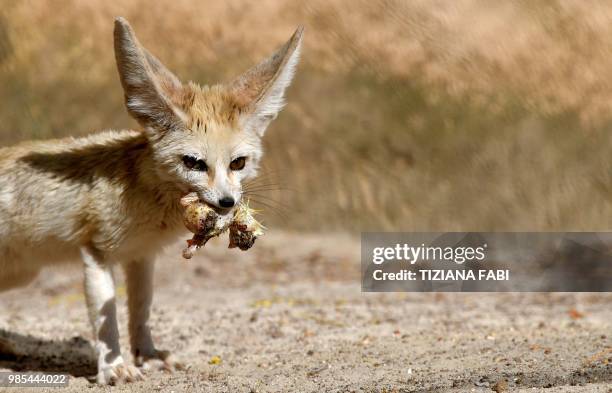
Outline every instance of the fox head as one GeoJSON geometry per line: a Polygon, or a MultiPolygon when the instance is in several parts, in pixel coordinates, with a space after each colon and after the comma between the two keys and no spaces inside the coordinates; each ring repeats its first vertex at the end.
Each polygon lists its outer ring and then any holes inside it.
{"type": "Polygon", "coordinates": [[[173,183],[177,188],[186,192],[197,192],[201,200],[216,208],[227,211],[240,201],[242,194],[242,183],[256,175],[262,152],[261,139],[270,122],[275,118],[284,105],[284,93],[290,83],[298,62],[303,30],[299,27],[289,41],[269,57],[229,83],[210,86],[200,86],[192,82],[184,84],[140,44],[128,22],[122,18],[116,18],[114,32],[114,48],[120,78],[124,91],[127,110],[144,129],[152,149],[156,174],[164,181],[173,183]]]}

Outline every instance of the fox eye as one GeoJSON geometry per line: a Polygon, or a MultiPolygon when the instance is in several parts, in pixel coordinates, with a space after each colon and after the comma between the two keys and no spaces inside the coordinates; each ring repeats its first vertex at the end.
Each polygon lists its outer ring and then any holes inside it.
{"type": "Polygon", "coordinates": [[[186,156],[183,156],[182,160],[184,164],[188,169],[198,171],[207,171],[208,168],[205,162],[192,156],[184,155],[186,156]]]}
{"type": "Polygon", "coordinates": [[[245,166],[246,161],[246,157],[239,157],[230,162],[230,169],[234,171],[242,170],[245,166]]]}

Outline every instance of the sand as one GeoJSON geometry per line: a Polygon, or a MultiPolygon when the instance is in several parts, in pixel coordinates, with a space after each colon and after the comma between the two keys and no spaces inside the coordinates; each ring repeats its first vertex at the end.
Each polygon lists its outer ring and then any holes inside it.
{"type": "MultiPolygon", "coordinates": [[[[213,241],[190,261],[181,258],[182,243],[169,248],[158,261],[152,323],[154,337],[160,349],[168,349],[187,364],[189,369],[172,373],[148,371],[145,381],[114,387],[112,391],[292,392],[534,392],[612,392],[612,294],[479,294],[361,293],[359,278],[359,240],[343,234],[312,235],[272,232],[257,241],[254,248],[247,252],[227,249],[226,241],[213,241]]],[[[96,370],[90,331],[82,293],[82,274],[77,266],[44,271],[29,287],[0,294],[0,370],[66,371],[72,375],[67,392],[111,391],[90,382],[96,370]]],[[[117,276],[122,348],[130,361],[126,327],[125,291],[121,274],[117,276]]],[[[48,388],[18,389],[14,391],[56,392],[61,390],[48,388]]]]}

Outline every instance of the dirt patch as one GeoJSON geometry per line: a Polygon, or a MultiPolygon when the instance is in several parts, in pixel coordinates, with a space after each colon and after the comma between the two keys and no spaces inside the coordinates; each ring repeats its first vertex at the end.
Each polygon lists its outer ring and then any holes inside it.
{"type": "MultiPolygon", "coordinates": [[[[250,252],[227,250],[225,242],[215,240],[189,262],[180,258],[181,243],[169,249],[159,261],[152,325],[158,347],[172,350],[191,367],[171,375],[161,372],[148,373],[146,381],[112,389],[118,391],[321,392],[453,392],[530,391],[543,389],[547,392],[609,392],[612,386],[612,294],[364,294],[359,291],[359,241],[343,235],[309,236],[272,232],[259,240],[250,252]]],[[[88,382],[95,371],[95,360],[90,343],[91,336],[81,289],[81,271],[71,268],[47,271],[29,287],[0,295],[0,369],[66,371],[73,375],[68,392],[104,390],[88,382]]],[[[119,275],[120,325],[123,352],[128,353],[124,288],[119,275]]]]}

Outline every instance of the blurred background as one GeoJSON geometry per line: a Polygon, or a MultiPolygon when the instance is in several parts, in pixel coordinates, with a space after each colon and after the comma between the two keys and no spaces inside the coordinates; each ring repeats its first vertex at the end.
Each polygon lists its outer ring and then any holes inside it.
{"type": "Polygon", "coordinates": [[[460,2],[418,1],[315,0],[306,2],[174,0],[170,1],[70,0],[42,1],[0,0],[0,146],[12,145],[22,140],[84,135],[105,129],[137,127],[126,113],[113,55],[112,32],[114,16],[124,16],[131,22],[142,43],[182,79],[208,84],[230,79],[272,52],[289,37],[299,23],[306,26],[305,47],[296,79],[288,94],[288,106],[266,134],[266,155],[258,201],[269,227],[311,231],[438,230],[610,230],[612,183],[612,3],[571,1],[515,2],[464,1],[460,2]]]}

